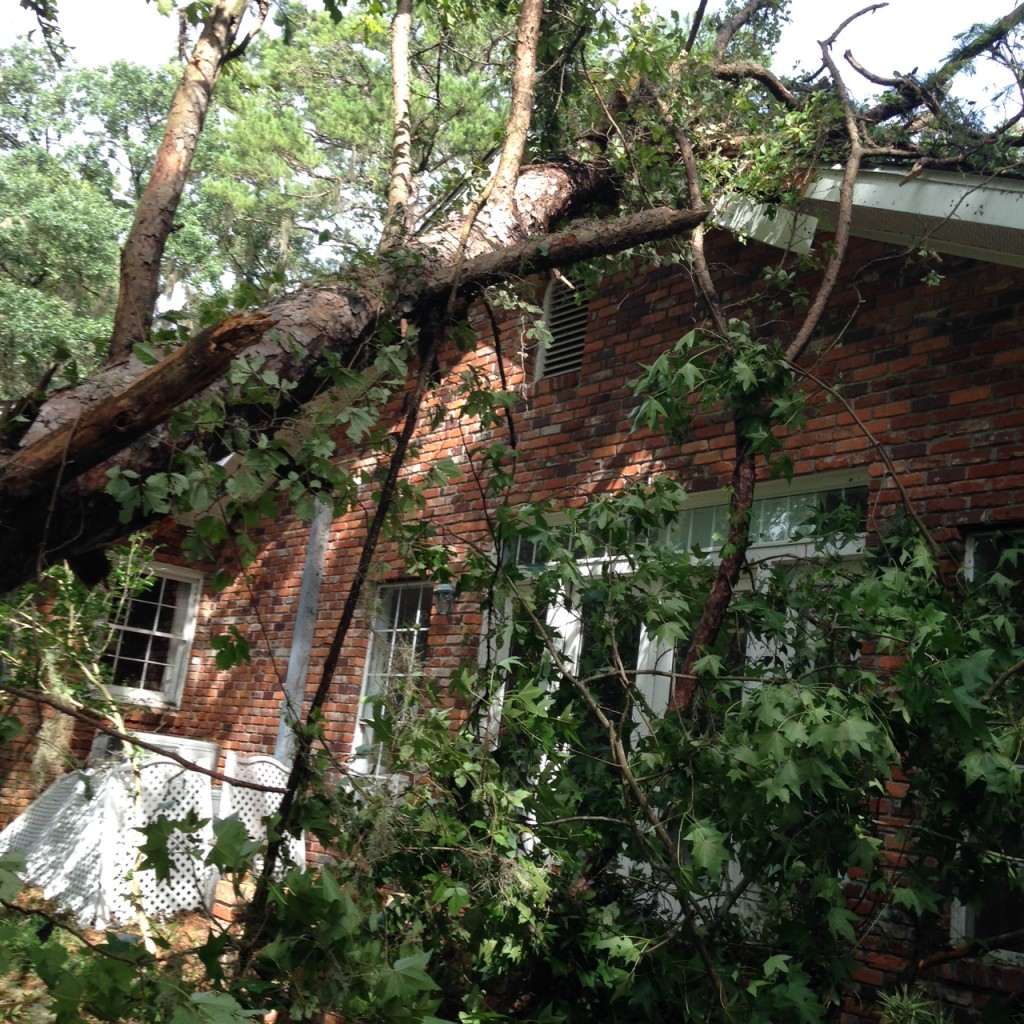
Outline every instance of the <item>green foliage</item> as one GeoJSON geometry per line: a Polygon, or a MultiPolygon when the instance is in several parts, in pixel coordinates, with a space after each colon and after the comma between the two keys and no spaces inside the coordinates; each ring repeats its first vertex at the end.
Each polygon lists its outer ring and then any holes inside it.
{"type": "MultiPolygon", "coordinates": [[[[319,770],[299,799],[295,821],[321,844],[323,862],[270,877],[263,917],[185,954],[163,956],[111,935],[97,950],[55,941],[9,917],[0,921],[0,968],[30,969],[47,984],[56,1021],[129,1018],[171,1024],[240,1021],[277,1007],[300,1019],[329,1010],[355,1022],[635,1021],[674,1017],[725,1022],[821,1021],[850,975],[856,938],[842,873],[858,868],[882,917],[896,908],[933,942],[940,909],[954,893],[970,904],[1019,885],[1022,614],[1013,590],[1015,545],[983,583],[945,585],[928,544],[911,530],[896,529],[862,560],[840,557],[863,527],[857,516],[818,512],[803,526],[808,558],[749,563],[717,638],[696,657],[692,714],[668,713],[636,671],[641,635],[677,665],[696,629],[715,570],[714,552],[681,550],[670,539],[688,500],[678,481],[659,477],[567,509],[506,502],[517,476],[512,426],[517,396],[468,370],[455,387],[463,421],[482,431],[467,453],[493,526],[492,548],[471,551],[457,581],[460,594],[481,594],[490,629],[485,655],[446,678],[417,677],[414,693],[372,702],[374,739],[386,745],[390,779],[361,779],[339,770],[311,723],[319,770]],[[870,802],[897,769],[914,769],[916,858],[898,881],[888,872],[870,802]]],[[[354,273],[374,273],[380,262],[361,251],[380,225],[390,158],[386,6],[328,3],[320,13],[289,2],[276,13],[286,32],[259,40],[223,78],[171,241],[164,282],[187,300],[140,352],[150,363],[196,328],[348,260],[354,273]]],[[[156,144],[173,75],[120,64],[99,72],[58,71],[51,60],[18,46],[0,58],[0,287],[2,397],[22,395],[56,361],[68,379],[92,365],[109,322],[118,245],[156,144]]],[[[626,130],[612,134],[605,152],[626,208],[685,202],[687,184],[664,115],[685,128],[703,157],[700,186],[705,204],[736,195],[774,206],[792,200],[807,166],[837,157],[837,101],[821,89],[792,111],[751,82],[724,82],[712,71],[708,28],[691,54],[680,56],[686,28],[590,3],[548,5],[531,156],[566,151],[606,116],[594,93],[622,91],[626,130]],[[636,102],[643,80],[665,107],[636,102]]],[[[219,393],[180,409],[169,427],[176,460],[166,472],[111,471],[108,489],[128,522],[134,515],[192,514],[189,557],[217,556],[230,539],[243,566],[260,553],[244,531],[286,508],[311,517],[321,500],[340,513],[377,499],[396,444],[385,411],[415,362],[415,330],[399,343],[385,326],[362,364],[326,357],[320,399],[298,419],[303,396],[260,354],[237,361],[219,393]],[[359,447],[359,480],[336,457],[345,445],[359,447]]],[[[698,410],[732,415],[747,453],[786,476],[785,438],[803,426],[806,402],[778,343],[753,309],[802,308],[791,268],[773,268],[720,336],[696,327],[644,369],[636,385],[636,427],[680,442],[698,410]]],[[[413,59],[417,228],[431,225],[482,179],[502,130],[511,5],[451,1],[420,10],[413,59]]],[[[8,601],[0,620],[2,681],[115,713],[104,693],[109,605],[139,592],[145,555],[137,545],[118,559],[110,585],[88,592],[62,567],[8,601]]],[[[410,575],[453,579],[448,539],[422,515],[427,488],[446,486],[459,468],[446,459],[400,479],[387,531],[410,575]]],[[[205,861],[234,877],[259,868],[265,852],[230,818],[216,823],[205,861]]],[[[203,823],[163,818],[146,828],[141,868],[167,877],[180,839],[203,823]]],[[[778,4],[741,35],[732,56],[766,60],[782,23],[778,4]]],[[[228,673],[249,658],[249,641],[233,627],[213,640],[217,669],[228,673]]],[[[492,303],[525,314],[528,340],[546,341],[535,305],[493,292],[492,303]]],[[[0,896],[13,895],[19,866],[0,863],[0,896]]],[[[420,275],[421,259],[392,253],[391,271],[420,275]]],[[[912,998],[894,994],[886,1012],[909,1022],[912,998]]],[[[963,123],[944,102],[931,132],[963,123]]],[[[589,282],[611,263],[581,269],[589,282]]]]}
{"type": "Polygon", "coordinates": [[[880,1000],[882,1012],[881,1020],[882,1024],[946,1024],[951,1018],[938,1003],[923,993],[910,990],[905,987],[893,992],[884,994],[880,1000]]]}
{"type": "Polygon", "coordinates": [[[114,297],[120,233],[126,221],[124,212],[113,207],[99,189],[78,177],[62,163],[33,145],[0,156],[0,207],[8,211],[0,222],[0,383],[0,398],[21,396],[32,390],[52,363],[65,363],[64,381],[92,367],[103,350],[110,327],[109,309],[114,297]]]}

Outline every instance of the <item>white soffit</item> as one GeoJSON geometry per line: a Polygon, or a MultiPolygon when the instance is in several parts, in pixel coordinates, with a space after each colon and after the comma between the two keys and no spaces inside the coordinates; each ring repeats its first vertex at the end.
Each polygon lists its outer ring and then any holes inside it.
{"type": "MultiPolygon", "coordinates": [[[[1013,179],[986,177],[927,170],[908,180],[906,169],[880,168],[861,171],[856,182],[851,230],[854,235],[904,247],[923,248],[998,264],[1024,267],[1024,182],[1013,179]]],[[[834,228],[843,173],[840,167],[823,170],[807,188],[800,210],[819,219],[824,227],[834,228]]]]}
{"type": "Polygon", "coordinates": [[[735,234],[789,251],[804,255],[811,253],[817,218],[782,207],[772,207],[736,196],[727,196],[717,202],[713,211],[714,221],[716,225],[735,234]]]}

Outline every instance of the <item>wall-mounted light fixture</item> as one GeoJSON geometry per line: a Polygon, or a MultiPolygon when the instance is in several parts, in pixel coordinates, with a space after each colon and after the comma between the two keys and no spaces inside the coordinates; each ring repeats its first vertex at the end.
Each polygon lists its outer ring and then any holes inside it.
{"type": "Polygon", "coordinates": [[[438,615],[448,617],[452,612],[455,589],[453,582],[439,582],[435,584],[433,592],[433,599],[434,609],[438,615]]]}

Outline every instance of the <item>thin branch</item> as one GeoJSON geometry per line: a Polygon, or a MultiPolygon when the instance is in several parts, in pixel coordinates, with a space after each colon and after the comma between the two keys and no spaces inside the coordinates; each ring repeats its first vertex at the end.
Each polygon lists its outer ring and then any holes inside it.
{"type": "Polygon", "coordinates": [[[998,692],[1010,678],[1024,670],[1024,659],[1020,659],[1002,672],[992,683],[982,698],[982,703],[988,703],[998,692]]]}
{"type": "Polygon", "coordinates": [[[107,725],[102,714],[38,692],[24,689],[0,681],[0,690],[20,700],[46,705],[75,720],[91,726],[99,732],[123,742],[149,751],[178,764],[186,769],[208,777],[216,781],[240,788],[250,789],[262,792],[284,793],[286,789],[257,783],[227,775],[212,769],[208,769],[182,756],[155,743],[141,739],[130,733],[107,725]]]}
{"type": "MultiPolygon", "coordinates": [[[[789,365],[795,372],[811,381],[841,404],[879,455],[900,495],[902,505],[908,517],[912,519],[919,532],[928,545],[936,565],[936,572],[940,572],[942,556],[941,549],[917,511],[903,483],[887,450],[878,440],[864,422],[852,405],[839,390],[823,381],[811,371],[791,361],[789,365]]],[[[940,581],[945,586],[945,581],[940,577],[940,581]]]]}
{"type": "MultiPolygon", "coordinates": [[[[129,956],[123,956],[113,952],[107,943],[101,945],[90,940],[83,932],[69,924],[60,916],[38,908],[26,908],[6,899],[0,898],[0,905],[7,911],[21,916],[42,919],[44,923],[41,927],[49,930],[58,929],[70,935],[87,948],[105,958],[140,967],[144,961],[136,953],[129,956]]],[[[156,963],[159,958],[150,955],[149,960],[156,963]]]]}
{"type": "Polygon", "coordinates": [[[990,950],[1010,947],[1024,937],[1024,927],[983,939],[975,939],[939,950],[919,960],[916,965],[919,972],[941,964],[985,953],[990,950]]]}
{"type": "Polygon", "coordinates": [[[773,72],[756,62],[747,60],[726,62],[725,57],[727,49],[738,31],[746,25],[763,8],[770,6],[770,0],[751,0],[730,20],[724,23],[717,34],[714,45],[714,58],[712,67],[716,77],[731,81],[750,79],[758,81],[778,100],[790,109],[794,109],[799,105],[796,97],[773,72]]]}
{"type": "Polygon", "coordinates": [[[840,35],[852,22],[865,15],[888,6],[888,2],[881,2],[862,9],[852,14],[843,21],[840,24],[826,40],[820,42],[820,45],[830,49],[835,43],[840,35]]]}
{"type": "MultiPolygon", "coordinates": [[[[492,305],[486,295],[482,295],[482,301],[490,323],[497,366],[502,390],[505,392],[509,391],[502,349],[500,328],[492,305]]],[[[505,407],[505,415],[509,436],[510,447],[515,451],[518,447],[518,439],[512,407],[505,407]]]]}
{"type": "Polygon", "coordinates": [[[784,358],[794,363],[805,350],[829,303],[847,254],[851,229],[855,183],[865,152],[851,99],[829,49],[831,39],[819,43],[823,59],[832,74],[834,85],[842,106],[844,120],[851,148],[845,164],[837,211],[834,248],[815,297],[794,340],[787,347],[784,358]]]}
{"type": "Polygon", "coordinates": [[[269,0],[256,0],[257,12],[257,19],[255,24],[246,34],[243,40],[227,53],[222,63],[226,64],[242,57],[253,40],[262,29],[269,11],[269,0]]]}
{"type": "MultiPolygon", "coordinates": [[[[570,668],[562,652],[548,637],[544,626],[529,603],[524,600],[514,580],[508,579],[509,583],[515,597],[532,622],[539,636],[545,637],[545,646],[555,668],[581,698],[597,724],[604,730],[612,753],[614,768],[619,772],[623,787],[635,803],[645,821],[657,837],[669,865],[677,865],[677,847],[661,820],[657,810],[642,788],[629,763],[629,759],[619,731],[603,710],[588,686],[570,668]]],[[[690,896],[677,888],[676,895],[684,906],[684,922],[688,925],[694,946],[723,1006],[727,1003],[726,992],[707,947],[697,928],[695,920],[697,909],[690,896]]]]}
{"type": "Polygon", "coordinates": [[[848,64],[864,78],[873,84],[895,89],[906,83],[907,79],[903,77],[891,78],[886,78],[872,73],[857,61],[850,50],[846,50],[843,55],[848,64]]]}
{"type": "Polygon", "coordinates": [[[716,62],[712,67],[717,78],[729,81],[739,81],[745,79],[758,81],[780,102],[790,109],[795,110],[800,104],[794,93],[772,72],[762,65],[752,61],[737,61],[729,63],[716,62]]]}
{"type": "MultiPolygon", "coordinates": [[[[715,331],[723,341],[728,335],[728,323],[723,310],[718,292],[711,276],[704,249],[704,223],[696,225],[691,236],[692,261],[701,293],[710,314],[715,331]]],[[[650,91],[654,97],[665,125],[671,133],[686,172],[687,179],[688,201],[691,209],[700,212],[706,212],[701,189],[699,170],[694,150],[688,135],[676,124],[666,103],[656,95],[651,86],[650,91]]]]}
{"type": "Polygon", "coordinates": [[[707,6],[708,0],[700,0],[697,10],[694,15],[689,34],[684,47],[685,53],[690,53],[695,45],[703,20],[707,6]]]}

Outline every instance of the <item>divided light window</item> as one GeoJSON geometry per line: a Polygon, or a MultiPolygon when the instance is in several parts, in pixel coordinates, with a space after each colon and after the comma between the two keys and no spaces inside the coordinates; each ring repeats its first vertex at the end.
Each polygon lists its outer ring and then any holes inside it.
{"type": "Polygon", "coordinates": [[[188,668],[190,650],[195,628],[201,584],[200,573],[174,566],[152,565],[144,590],[118,604],[110,618],[111,640],[102,660],[111,668],[111,689],[115,695],[135,703],[165,706],[178,705],[188,668]]]}
{"type": "Polygon", "coordinates": [[[413,585],[383,586],[379,598],[378,609],[373,622],[354,744],[357,770],[379,775],[387,770],[387,757],[382,744],[375,739],[373,726],[374,706],[366,700],[380,696],[384,698],[389,716],[398,725],[405,714],[414,711],[417,703],[418,683],[427,654],[433,585],[413,585]]]}
{"type": "Polygon", "coordinates": [[[579,370],[581,366],[589,311],[587,301],[579,301],[579,293],[557,279],[552,279],[546,291],[544,303],[544,320],[551,337],[549,344],[538,349],[537,362],[537,381],[579,370]]]}
{"type": "MultiPolygon", "coordinates": [[[[1021,923],[1024,919],[1024,890],[1019,881],[1024,875],[1024,846],[1021,842],[1019,829],[996,828],[992,837],[993,850],[985,850],[983,842],[972,836],[965,836],[965,843],[981,848],[980,855],[1002,863],[999,870],[993,870],[984,891],[970,906],[955,898],[951,908],[951,943],[979,940],[988,944],[987,954],[994,961],[1018,965],[1024,964],[1024,936],[1021,932],[1021,923]],[[1018,885],[1008,885],[1007,876],[1017,878],[1018,885]],[[1008,852],[1018,855],[1007,857],[1008,852]]],[[[1024,531],[1018,527],[1003,531],[986,531],[970,534],[967,538],[964,572],[974,587],[987,590],[1004,604],[1008,616],[1017,626],[1024,612],[1024,531]]]]}
{"type": "MultiPolygon", "coordinates": [[[[750,546],[786,544],[814,537],[814,519],[820,513],[830,514],[842,509],[848,510],[855,532],[863,532],[866,518],[868,488],[865,483],[851,475],[850,479],[836,479],[835,483],[804,491],[784,485],[780,487],[775,482],[758,486],[751,512],[750,546]]],[[[668,544],[676,549],[709,552],[719,549],[727,538],[729,522],[729,506],[719,501],[714,504],[691,507],[680,516],[669,532],[668,544]]]]}

